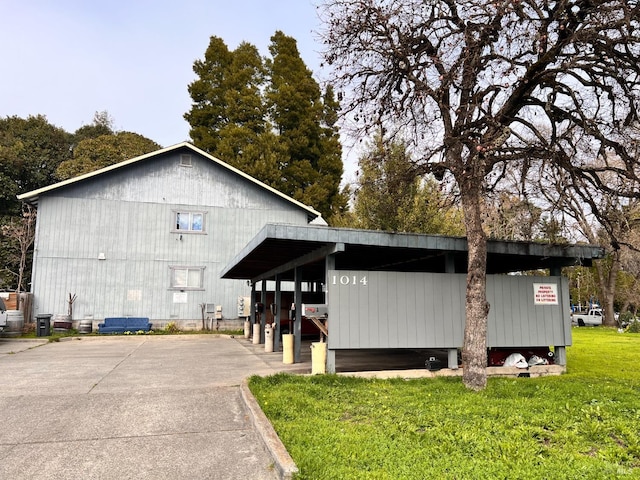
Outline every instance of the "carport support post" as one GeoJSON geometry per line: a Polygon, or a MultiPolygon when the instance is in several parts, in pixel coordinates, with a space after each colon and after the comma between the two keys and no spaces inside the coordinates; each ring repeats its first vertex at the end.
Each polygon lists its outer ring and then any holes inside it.
{"type": "MultiPolygon", "coordinates": [[[[329,279],[329,272],[335,270],[336,259],[335,258],[336,254],[334,253],[326,256],[325,263],[325,277],[326,275],[325,284],[326,288],[325,295],[325,302],[328,306],[330,302],[328,291],[329,279]]],[[[336,373],[336,353],[334,349],[329,349],[327,344],[326,365],[326,372],[330,374],[336,373]]],[[[344,245],[342,244],[339,249],[337,247],[336,250],[344,251],[344,245]]],[[[330,330],[328,333],[326,340],[329,343],[330,330]]],[[[327,323],[328,329],[330,324],[328,320],[327,323]]]]}
{"type": "Polygon", "coordinates": [[[566,366],[567,364],[566,350],[565,346],[554,346],[554,362],[559,365],[566,366]]]}
{"type": "Polygon", "coordinates": [[[276,273],[275,278],[275,293],[274,302],[276,306],[275,308],[276,310],[274,320],[275,324],[274,331],[274,352],[279,352],[280,348],[281,319],[281,275],[276,273]]]}
{"type": "Polygon", "coordinates": [[[448,368],[450,369],[454,369],[454,370],[458,369],[458,352],[457,348],[451,348],[449,349],[448,350],[448,368]]]}
{"type": "Polygon", "coordinates": [[[261,344],[265,344],[265,330],[266,318],[268,309],[268,305],[266,305],[266,299],[267,289],[266,280],[262,279],[261,282],[261,302],[263,305],[263,311],[260,317],[260,333],[261,337],[260,342],[261,344]]]}
{"type": "Polygon", "coordinates": [[[301,334],[302,312],[302,271],[300,267],[296,267],[294,271],[295,294],[295,309],[294,336],[294,363],[301,363],[301,334]]]}
{"type": "MultiPolygon", "coordinates": [[[[457,348],[448,348],[448,369],[458,369],[458,352],[457,348]]],[[[451,252],[445,252],[445,273],[455,273],[455,261],[454,257],[451,252]]]]}
{"type": "Polygon", "coordinates": [[[255,323],[256,317],[256,293],[255,282],[251,283],[250,306],[250,316],[251,329],[250,331],[252,335],[253,329],[253,324],[255,323]]]}

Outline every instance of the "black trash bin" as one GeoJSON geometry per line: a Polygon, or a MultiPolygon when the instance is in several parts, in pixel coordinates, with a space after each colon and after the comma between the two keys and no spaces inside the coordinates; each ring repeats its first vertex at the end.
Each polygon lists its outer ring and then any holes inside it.
{"type": "Polygon", "coordinates": [[[50,336],[50,321],[53,314],[40,314],[36,316],[36,335],[39,337],[46,336],[50,336]]]}

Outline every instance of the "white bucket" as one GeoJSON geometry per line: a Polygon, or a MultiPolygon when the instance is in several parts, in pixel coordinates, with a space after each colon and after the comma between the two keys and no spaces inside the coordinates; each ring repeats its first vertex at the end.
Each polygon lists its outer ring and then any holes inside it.
{"type": "Polygon", "coordinates": [[[283,364],[294,364],[294,334],[282,334],[283,356],[283,364]]]}
{"type": "Polygon", "coordinates": [[[260,331],[261,327],[260,323],[254,323],[253,326],[253,337],[252,344],[259,344],[260,342],[260,331]]]}
{"type": "Polygon", "coordinates": [[[244,323],[244,337],[245,339],[249,339],[251,334],[251,324],[249,320],[246,320],[244,323]]]}
{"type": "Polygon", "coordinates": [[[265,327],[265,352],[269,353],[274,351],[274,339],[273,334],[274,330],[272,325],[268,323],[265,327]]]}
{"type": "Polygon", "coordinates": [[[325,342],[312,342],[311,346],[312,360],[312,374],[326,374],[326,369],[327,345],[325,342]]]}

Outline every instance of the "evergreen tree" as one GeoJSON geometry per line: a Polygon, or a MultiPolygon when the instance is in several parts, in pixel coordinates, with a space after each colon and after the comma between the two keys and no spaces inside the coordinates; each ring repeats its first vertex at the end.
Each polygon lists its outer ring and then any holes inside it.
{"type": "Polygon", "coordinates": [[[331,88],[327,88],[322,97],[320,88],[300,57],[295,40],[277,31],[270,46],[271,59],[263,60],[255,47],[245,42],[232,52],[219,37],[212,37],[204,59],[194,62],[194,71],[198,77],[188,88],[193,101],[191,109],[184,117],[191,125],[190,135],[195,145],[252,176],[296,199],[317,209],[327,218],[346,208],[346,197],[340,193],[339,186],[342,170],[341,149],[336,125],[338,105],[331,88]]]}
{"type": "Polygon", "coordinates": [[[322,98],[320,88],[301,58],[295,40],[279,31],[272,36],[269,48],[272,58],[268,63],[271,82],[267,94],[267,99],[272,120],[288,155],[282,169],[284,181],[280,189],[298,200],[317,208],[327,219],[345,207],[344,197],[340,195],[339,186],[342,173],[341,147],[335,126],[338,105],[334,98],[333,89],[328,86],[322,98]]]}
{"type": "Polygon", "coordinates": [[[183,115],[191,126],[190,136],[197,146],[239,168],[245,167],[254,160],[252,146],[257,144],[259,137],[269,129],[262,93],[265,79],[265,70],[263,62],[256,47],[246,42],[241,43],[236,50],[230,51],[221,38],[211,37],[209,46],[206,51],[204,61],[197,60],[194,65],[194,71],[199,77],[187,87],[193,100],[191,111],[183,115]]]}
{"type": "Polygon", "coordinates": [[[227,124],[228,108],[225,96],[228,85],[225,81],[232,62],[232,54],[221,38],[211,37],[209,45],[205,53],[204,60],[198,60],[194,62],[193,70],[198,78],[187,87],[193,102],[191,110],[183,116],[191,126],[190,135],[195,145],[215,155],[219,140],[219,130],[227,124]]]}
{"type": "Polygon", "coordinates": [[[396,141],[388,142],[377,136],[368,150],[359,160],[359,178],[354,201],[353,222],[350,226],[374,230],[456,235],[464,235],[463,219],[460,210],[453,207],[447,197],[440,190],[440,185],[431,178],[424,179],[415,174],[415,167],[405,144],[396,141]]]}
{"type": "Polygon", "coordinates": [[[318,163],[318,170],[321,176],[316,184],[324,190],[324,197],[316,197],[316,208],[320,210],[330,223],[336,218],[348,210],[348,202],[349,196],[348,191],[340,191],[340,183],[343,172],[342,151],[337,124],[339,108],[339,104],[335,97],[334,91],[331,85],[326,86],[323,97],[323,113],[321,125],[322,128],[320,142],[322,154],[318,163]]]}

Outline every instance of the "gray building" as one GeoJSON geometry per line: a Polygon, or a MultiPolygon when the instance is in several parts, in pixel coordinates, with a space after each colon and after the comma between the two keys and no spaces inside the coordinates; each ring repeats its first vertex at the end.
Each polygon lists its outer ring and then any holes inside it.
{"type": "Polygon", "coordinates": [[[238,297],[249,296],[251,289],[245,280],[221,280],[220,272],[238,252],[268,223],[274,222],[295,225],[326,224],[317,211],[275,190],[188,143],[182,143],[22,195],[18,199],[38,206],[38,211],[31,291],[34,295],[34,314],[50,313],[55,315],[67,313],[69,293],[76,296],[73,308],[73,320],[92,319],[95,323],[109,316],[148,316],[157,328],[172,320],[185,328],[200,328],[204,304],[206,316],[215,316],[215,310],[224,319],[236,319],[238,315],[238,297]]]}

